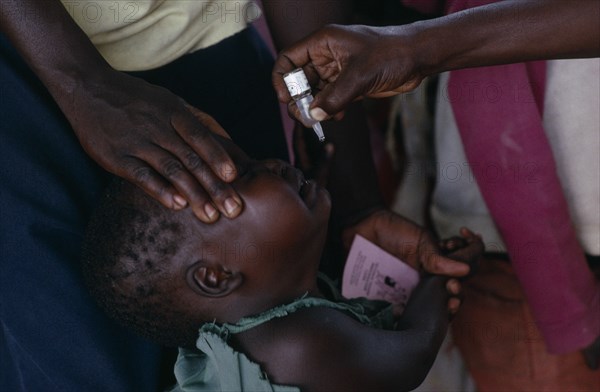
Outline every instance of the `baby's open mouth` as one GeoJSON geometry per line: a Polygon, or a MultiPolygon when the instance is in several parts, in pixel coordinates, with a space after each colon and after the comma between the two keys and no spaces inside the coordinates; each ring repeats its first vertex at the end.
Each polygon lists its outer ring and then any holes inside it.
{"type": "Polygon", "coordinates": [[[309,181],[303,178],[299,186],[298,193],[302,196],[305,192],[307,185],[309,185],[309,181]]]}
{"type": "Polygon", "coordinates": [[[317,190],[317,183],[313,180],[304,180],[299,190],[299,194],[302,200],[304,201],[308,208],[312,208],[316,200],[317,190]]]}
{"type": "Polygon", "coordinates": [[[314,203],[316,192],[316,182],[312,180],[306,180],[302,172],[296,169],[293,174],[296,178],[296,185],[297,191],[301,199],[309,206],[314,203]]]}

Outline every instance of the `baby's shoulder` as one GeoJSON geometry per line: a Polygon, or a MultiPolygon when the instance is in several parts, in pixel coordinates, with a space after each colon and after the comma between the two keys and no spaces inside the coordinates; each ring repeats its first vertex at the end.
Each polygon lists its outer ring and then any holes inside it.
{"type": "Polygon", "coordinates": [[[357,330],[370,329],[349,315],[337,309],[325,307],[310,307],[295,312],[284,317],[274,319],[257,327],[240,334],[240,340],[250,343],[256,343],[260,341],[262,347],[268,346],[275,350],[282,345],[289,347],[290,342],[296,342],[303,347],[321,342],[325,339],[343,338],[347,332],[355,334],[357,330]]]}
{"type": "Polygon", "coordinates": [[[314,307],[300,310],[285,317],[276,319],[240,334],[236,335],[236,343],[243,352],[251,359],[260,365],[276,383],[290,384],[297,380],[306,380],[306,374],[310,374],[316,377],[320,375],[326,376],[328,372],[322,373],[319,369],[328,369],[337,364],[341,365],[345,359],[355,358],[360,355],[357,351],[362,346],[366,336],[374,329],[360,323],[350,316],[338,310],[324,307],[314,307]]]}

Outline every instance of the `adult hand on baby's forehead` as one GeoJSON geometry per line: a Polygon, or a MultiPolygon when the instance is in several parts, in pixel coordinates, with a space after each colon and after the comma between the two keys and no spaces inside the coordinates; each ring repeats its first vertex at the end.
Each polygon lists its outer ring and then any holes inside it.
{"type": "Polygon", "coordinates": [[[470,273],[470,268],[467,264],[453,260],[447,257],[443,256],[436,242],[426,230],[413,222],[391,211],[382,209],[374,212],[356,224],[345,229],[343,233],[344,244],[348,249],[355,234],[359,234],[375,244],[418,270],[433,274],[455,277],[465,276],[470,273]]]}
{"type": "Polygon", "coordinates": [[[103,77],[102,81],[82,88],[72,100],[75,104],[65,110],[77,137],[87,153],[106,170],[123,178],[138,186],[169,209],[179,210],[189,206],[200,220],[209,223],[216,221],[221,214],[233,219],[241,212],[243,205],[240,197],[230,183],[237,177],[236,167],[229,152],[224,149],[217,136],[228,137],[227,133],[211,116],[187,104],[180,98],[163,88],[149,84],[140,79],[118,72],[112,72],[103,77]]]}

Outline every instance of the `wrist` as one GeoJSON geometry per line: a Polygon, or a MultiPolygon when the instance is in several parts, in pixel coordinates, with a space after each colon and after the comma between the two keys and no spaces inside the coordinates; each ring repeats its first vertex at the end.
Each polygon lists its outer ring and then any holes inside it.
{"type": "Polygon", "coordinates": [[[422,77],[426,77],[437,74],[448,70],[450,66],[451,56],[449,49],[456,44],[447,42],[448,34],[455,34],[450,32],[445,32],[443,28],[430,21],[416,22],[410,25],[411,34],[410,38],[413,43],[415,66],[422,77]]]}
{"type": "Polygon", "coordinates": [[[52,93],[61,94],[71,94],[80,86],[84,84],[96,84],[101,85],[103,81],[107,78],[111,71],[110,67],[103,67],[99,64],[82,64],[74,62],[75,63],[64,63],[56,65],[50,70],[44,73],[45,84],[52,93]]]}
{"type": "MultiPolygon", "coordinates": [[[[436,326],[440,328],[444,328],[448,325],[447,308],[448,294],[445,285],[447,278],[440,276],[427,275],[422,277],[419,284],[412,293],[404,312],[404,323],[410,323],[412,327],[423,326],[430,328],[436,326]]],[[[405,324],[403,328],[409,327],[405,324]]]]}
{"type": "Polygon", "coordinates": [[[432,74],[429,64],[435,61],[431,58],[437,54],[437,50],[433,47],[432,43],[425,40],[423,28],[423,25],[419,22],[409,24],[389,27],[380,27],[376,28],[379,39],[376,50],[385,53],[379,62],[387,64],[388,68],[392,71],[392,75],[397,74],[400,79],[396,81],[401,85],[407,83],[411,80],[417,80],[421,81],[423,78],[432,74]]]}
{"type": "Polygon", "coordinates": [[[44,83],[55,100],[65,115],[69,118],[71,114],[77,113],[77,104],[86,100],[89,94],[97,95],[100,90],[108,85],[111,78],[114,79],[114,73],[120,72],[111,68],[108,64],[99,62],[95,63],[86,62],[85,66],[78,63],[63,63],[44,75],[44,83]]]}

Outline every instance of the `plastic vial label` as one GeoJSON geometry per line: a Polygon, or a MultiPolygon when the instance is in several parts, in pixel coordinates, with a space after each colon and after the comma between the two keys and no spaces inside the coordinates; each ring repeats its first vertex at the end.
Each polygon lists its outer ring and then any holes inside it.
{"type": "Polygon", "coordinates": [[[296,99],[302,96],[311,92],[311,88],[305,75],[302,69],[299,68],[286,74],[283,77],[289,92],[293,99],[296,99]]]}
{"type": "Polygon", "coordinates": [[[311,126],[321,142],[325,141],[325,137],[320,123],[315,120],[310,116],[309,111],[310,104],[313,100],[313,96],[311,94],[311,88],[304,72],[300,67],[282,76],[290,94],[296,103],[303,121],[306,126],[311,126]]]}

